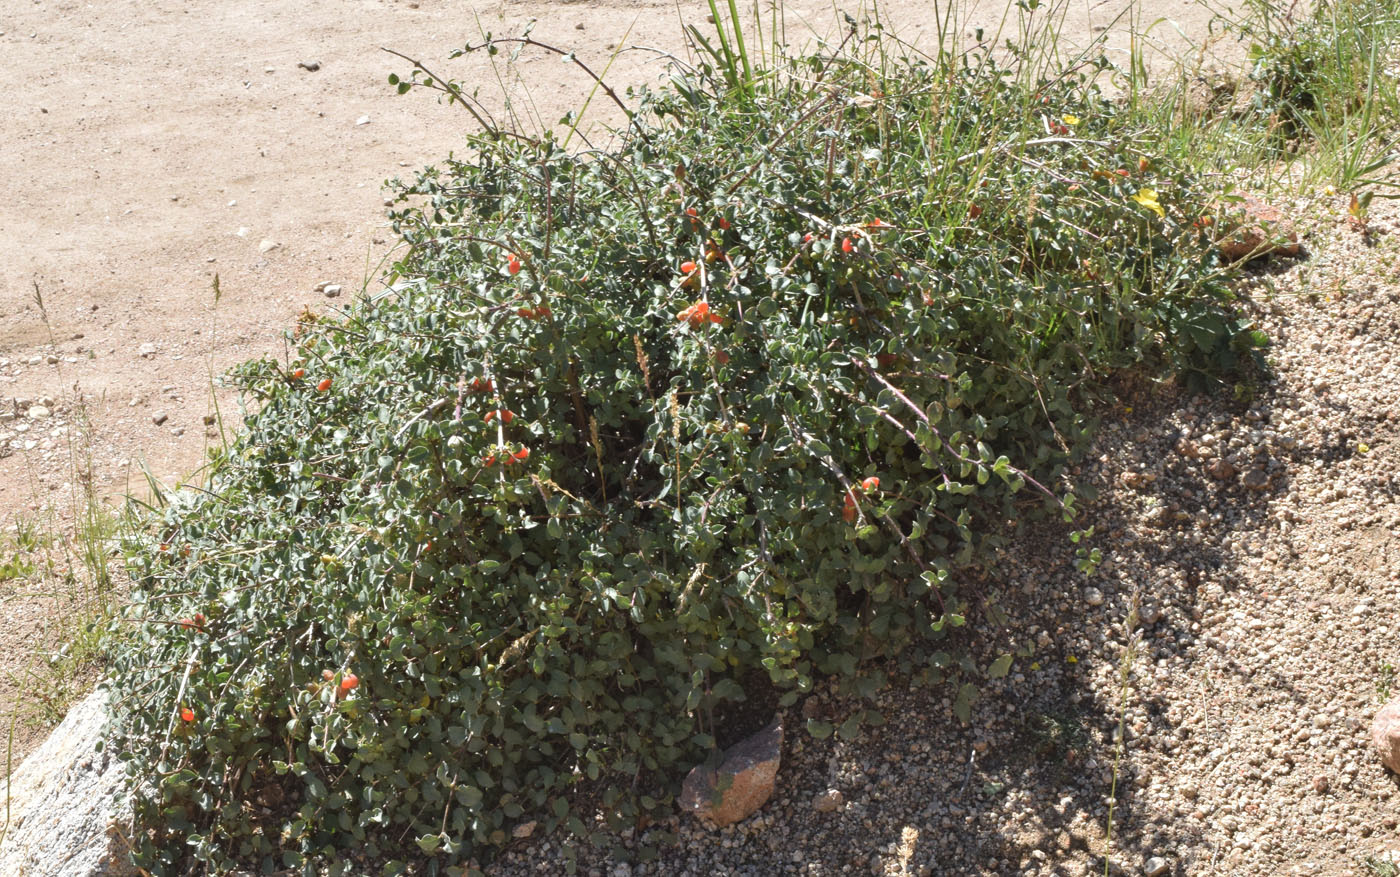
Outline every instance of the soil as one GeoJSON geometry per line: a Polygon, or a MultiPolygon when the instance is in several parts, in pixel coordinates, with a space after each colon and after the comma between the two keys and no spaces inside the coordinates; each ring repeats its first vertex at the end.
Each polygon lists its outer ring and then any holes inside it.
{"type": "MultiPolygon", "coordinates": [[[[1062,533],[1027,537],[998,588],[1013,617],[1004,640],[1038,648],[981,701],[971,726],[955,722],[944,691],[894,686],[879,697],[886,722],[855,741],[817,740],[792,732],[777,796],[757,818],[715,835],[678,820],[657,864],[644,865],[646,837],[627,838],[613,852],[577,851],[585,873],[738,874],[1083,874],[1102,867],[1120,713],[1125,719],[1112,839],[1115,866],[1139,874],[1157,856],[1170,874],[1369,874],[1363,861],[1398,847],[1395,778],[1364,752],[1364,728],[1400,662],[1394,612],[1400,589],[1396,480],[1396,294],[1394,218],[1379,212],[1366,236],[1346,222],[1345,205],[1322,199],[1288,211],[1316,218],[1304,258],[1255,277],[1260,320],[1277,339],[1273,373],[1247,402],[1157,392],[1127,411],[1100,437],[1101,459],[1083,473],[1103,489],[1090,519],[1114,540],[1112,558],[1090,582],[1076,573],[1062,533]],[[814,795],[842,789],[845,805],[829,815],[811,809],[814,795]]],[[[385,78],[410,66],[378,49],[390,46],[481,87],[486,104],[504,116],[506,101],[482,55],[442,60],[484,29],[508,34],[537,17],[536,39],[573,49],[597,71],[619,44],[681,52],[680,24],[704,25],[704,4],[507,2],[489,6],[430,0],[114,0],[96,4],[43,0],[0,8],[0,189],[8,193],[0,222],[0,402],[0,504],[0,565],[16,525],[46,529],[58,573],[72,565],[71,527],[86,480],[105,501],[144,491],[141,466],[167,485],[194,474],[221,426],[236,428],[236,403],[213,382],[232,363],[282,352],[282,335],[303,309],[335,310],[375,283],[394,246],[383,217],[384,183],[461,149],[470,118],[419,93],[397,98],[385,78]]],[[[23,578],[0,583],[0,705],[33,691],[29,671],[65,638],[63,594],[23,578]]],[[[505,77],[512,107],[549,121],[582,104],[590,83],[554,57],[525,54],[505,77]]],[[[513,851],[498,873],[557,873],[564,851],[558,839],[536,838],[513,851]]],[[[1063,32],[1067,49],[1118,21],[1122,2],[1068,7],[1063,32]]],[[[924,2],[883,3],[881,18],[921,46],[935,29],[924,2]]],[[[622,52],[606,73],[613,83],[650,83],[661,71],[656,53],[622,52]]],[[[790,43],[807,43],[831,16],[821,4],[784,4],[790,43]]],[[[1152,8],[1203,39],[1212,13],[1199,3],[1176,0],[1152,8]]],[[[40,741],[58,706],[16,727],[14,762],[40,741]]],[[[990,1],[968,7],[962,31],[994,27],[1006,5],[990,1]]],[[[811,709],[835,719],[863,707],[823,691],[811,709]]],[[[1182,45],[1169,25],[1154,29],[1167,50],[1182,45]]]]}

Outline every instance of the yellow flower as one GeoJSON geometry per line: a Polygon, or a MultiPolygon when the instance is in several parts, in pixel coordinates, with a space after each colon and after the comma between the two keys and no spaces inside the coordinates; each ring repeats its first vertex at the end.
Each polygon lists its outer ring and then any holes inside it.
{"type": "Polygon", "coordinates": [[[1368,453],[1370,449],[1366,443],[1360,443],[1357,448],[1358,452],[1362,454],[1368,453]]]}
{"type": "Polygon", "coordinates": [[[1079,124],[1080,120],[1077,116],[1071,115],[1065,115],[1062,119],[1064,124],[1071,127],[1079,124]]]}
{"type": "Polygon", "coordinates": [[[1077,658],[1071,655],[1066,657],[1066,662],[1072,664],[1077,662],[1077,658]]]}
{"type": "Polygon", "coordinates": [[[1041,669],[1039,662],[1033,662],[1030,666],[1031,671],[1037,671],[1041,669]]]}
{"type": "Polygon", "coordinates": [[[1153,189],[1145,188],[1140,190],[1130,199],[1136,202],[1140,205],[1154,212],[1160,217],[1165,217],[1165,211],[1158,200],[1157,192],[1153,189]]]}

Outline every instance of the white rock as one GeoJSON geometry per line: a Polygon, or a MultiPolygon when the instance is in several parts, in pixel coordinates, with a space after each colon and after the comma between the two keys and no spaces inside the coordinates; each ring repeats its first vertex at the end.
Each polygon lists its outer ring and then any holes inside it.
{"type": "Polygon", "coordinates": [[[139,346],[137,353],[144,358],[149,358],[155,355],[157,351],[156,344],[148,342],[139,346]]]}
{"type": "Polygon", "coordinates": [[[258,249],[261,254],[265,254],[270,252],[279,248],[281,244],[269,239],[265,239],[260,242],[258,249]]]}
{"type": "Polygon", "coordinates": [[[537,826],[537,822],[533,820],[516,825],[512,830],[512,837],[520,839],[531,837],[537,826]]]}
{"type": "Polygon", "coordinates": [[[100,753],[95,748],[106,719],[107,692],[98,690],[73,707],[40,748],[27,757],[11,777],[9,798],[11,827],[0,844],[0,874],[33,877],[86,877],[135,875],[135,870],[124,864],[124,850],[117,834],[107,834],[115,816],[120,824],[130,819],[124,805],[114,814],[111,802],[122,781],[123,767],[108,749],[100,753]]]}
{"type": "Polygon", "coordinates": [[[1104,602],[1104,595],[1099,589],[1091,587],[1084,590],[1084,599],[1087,604],[1091,606],[1101,606],[1104,602]]]}
{"type": "Polygon", "coordinates": [[[27,416],[32,420],[46,419],[50,417],[52,412],[47,408],[41,405],[33,405],[28,409],[27,416]]]}
{"type": "Polygon", "coordinates": [[[370,117],[367,115],[363,115],[357,119],[355,123],[357,126],[369,124],[370,122],[370,117]]]}
{"type": "Polygon", "coordinates": [[[1169,863],[1161,857],[1154,856],[1147,859],[1143,867],[1143,873],[1148,877],[1158,877],[1167,873],[1170,867],[1169,863]]]}
{"type": "Polygon", "coordinates": [[[324,287],[323,292],[325,296],[333,298],[339,296],[342,291],[342,285],[331,284],[324,287]]]}

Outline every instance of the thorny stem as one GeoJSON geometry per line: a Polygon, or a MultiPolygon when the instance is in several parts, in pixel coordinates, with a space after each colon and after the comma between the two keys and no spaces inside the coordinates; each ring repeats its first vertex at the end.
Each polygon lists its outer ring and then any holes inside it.
{"type": "Polygon", "coordinates": [[[492,38],[477,46],[467,46],[465,52],[476,51],[498,43],[514,43],[542,49],[564,57],[576,65],[597,84],[622,111],[644,141],[650,143],[650,139],[640,124],[636,120],[635,115],[610,86],[584,62],[573,53],[525,36],[527,37],[508,37],[492,38]]]}
{"type": "MultiPolygon", "coordinates": [[[[890,391],[914,413],[943,444],[951,456],[962,462],[976,465],[982,462],[962,455],[948,445],[937,428],[924,411],[897,388],[876,371],[858,359],[852,358],[852,362],[859,368],[890,391]]],[[[1008,469],[1056,503],[1059,508],[1065,509],[1065,502],[1050,490],[1025,471],[1013,465],[1008,465],[1008,469]]]]}

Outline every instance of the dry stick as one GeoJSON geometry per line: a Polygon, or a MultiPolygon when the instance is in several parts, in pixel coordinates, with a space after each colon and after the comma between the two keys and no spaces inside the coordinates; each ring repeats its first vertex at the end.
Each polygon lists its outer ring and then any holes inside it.
{"type": "MultiPolygon", "coordinates": [[[[419,61],[395,50],[384,47],[380,47],[383,51],[398,57],[410,63],[417,69],[421,70],[453,98],[460,102],[493,138],[498,139],[507,132],[499,128],[489,116],[485,117],[473,107],[469,101],[454,84],[432,72],[419,61]]],[[[520,135],[511,134],[521,139],[520,135]]]]}
{"type": "MultiPolygon", "coordinates": [[[[960,454],[944,441],[942,435],[924,411],[880,374],[858,359],[853,358],[852,362],[874,379],[888,389],[916,415],[943,444],[954,458],[962,462],[977,465],[981,463],[960,454]]],[[[1041,492],[1056,503],[1062,510],[1065,506],[1064,501],[1025,471],[1008,463],[1008,469],[1041,492]]]]}
{"type": "MultiPolygon", "coordinates": [[[[764,160],[774,154],[775,149],[791,136],[801,129],[810,117],[834,99],[834,95],[828,95],[825,99],[817,102],[792,124],[769,143],[762,144],[766,152],[765,156],[761,157],[742,173],[739,177],[726,191],[726,197],[732,196],[745,181],[762,166],[764,160]]],[[[840,112],[841,108],[837,107],[833,112],[840,112]]]]}
{"type": "Polygon", "coordinates": [[[612,100],[622,111],[645,142],[651,142],[644,129],[636,120],[635,115],[604,80],[573,53],[539,41],[528,37],[508,37],[494,38],[477,46],[467,46],[465,51],[475,51],[499,43],[515,43],[539,48],[567,58],[587,74],[612,100]]]}
{"type": "MultiPolygon", "coordinates": [[[[871,406],[879,415],[897,428],[911,440],[916,447],[920,446],[919,438],[904,424],[883,408],[878,406],[871,406]]],[[[945,486],[951,484],[951,479],[941,462],[934,458],[944,482],[945,486]]],[[[858,404],[865,404],[857,397],[843,391],[837,391],[858,404]]]]}
{"type": "MultiPolygon", "coordinates": [[[[806,451],[815,457],[836,476],[849,496],[854,497],[857,489],[836,463],[829,455],[820,454],[812,450],[808,443],[815,439],[790,418],[784,416],[784,422],[806,451]]],[[[883,526],[895,536],[918,567],[926,572],[928,568],[901,529],[894,524],[885,514],[875,515],[883,526]]],[[[864,517],[864,511],[858,512],[864,517]]],[[[941,603],[941,593],[939,597],[941,603]]]]}

